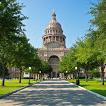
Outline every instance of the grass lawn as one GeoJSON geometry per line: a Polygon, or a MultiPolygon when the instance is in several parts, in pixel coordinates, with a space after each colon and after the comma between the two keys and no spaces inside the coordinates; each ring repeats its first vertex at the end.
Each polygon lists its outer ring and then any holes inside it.
{"type": "MultiPolygon", "coordinates": [[[[87,83],[84,79],[80,79],[80,86],[81,86],[87,89],[100,94],[106,97],[106,81],[104,87],[101,82],[96,80],[88,80],[87,83]]],[[[75,83],[75,80],[69,80],[69,82],[75,83]]]]}
{"type": "MultiPolygon", "coordinates": [[[[22,79],[22,82],[20,84],[18,79],[11,79],[9,80],[5,80],[5,87],[2,87],[1,84],[2,80],[0,80],[0,95],[6,94],[16,90],[23,87],[28,85],[28,81],[30,80],[26,79],[22,79]]],[[[32,78],[30,81],[32,83],[36,83],[38,81],[34,81],[32,78]]]]}

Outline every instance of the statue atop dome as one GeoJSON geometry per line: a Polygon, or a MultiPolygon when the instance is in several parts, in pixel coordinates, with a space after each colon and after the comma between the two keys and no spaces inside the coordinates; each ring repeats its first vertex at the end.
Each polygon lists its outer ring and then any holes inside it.
{"type": "Polygon", "coordinates": [[[53,9],[52,18],[54,20],[56,20],[56,14],[54,10],[53,9]]]}

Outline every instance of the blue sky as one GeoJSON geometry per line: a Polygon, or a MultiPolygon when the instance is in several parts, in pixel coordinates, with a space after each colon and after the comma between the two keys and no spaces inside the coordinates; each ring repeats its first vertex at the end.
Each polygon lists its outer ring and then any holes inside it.
{"type": "Polygon", "coordinates": [[[50,20],[51,18],[51,14],[53,10],[54,9],[56,13],[57,17],[57,21],[62,25],[63,30],[66,37],[66,45],[68,48],[72,46],[78,38],[80,38],[84,36],[89,28],[90,24],[89,23],[89,19],[90,21],[91,17],[88,13],[89,10],[91,6],[91,3],[94,3],[98,1],[99,0],[17,0],[19,1],[25,5],[25,6],[22,11],[22,12],[24,15],[29,17],[30,18],[24,21],[25,25],[26,32],[25,32],[27,36],[30,40],[29,41],[33,46],[37,48],[42,47],[42,37],[44,33],[45,28],[50,20]]]}

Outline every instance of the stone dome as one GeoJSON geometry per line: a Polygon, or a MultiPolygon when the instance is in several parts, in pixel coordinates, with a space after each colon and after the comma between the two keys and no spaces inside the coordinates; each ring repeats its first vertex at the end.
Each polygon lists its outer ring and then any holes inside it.
{"type": "Polygon", "coordinates": [[[64,34],[63,35],[63,31],[59,22],[57,22],[56,17],[56,15],[54,11],[52,14],[52,18],[47,26],[45,30],[45,32],[42,38],[43,38],[43,44],[45,48],[65,48],[66,47],[65,44],[65,38],[66,38],[64,34]]]}
{"type": "Polygon", "coordinates": [[[51,20],[48,25],[47,28],[48,29],[55,28],[62,29],[60,24],[56,21],[55,20],[51,20]]]}
{"type": "MultiPolygon", "coordinates": [[[[52,14],[52,18],[47,26],[45,30],[46,33],[50,33],[50,30],[55,30],[54,31],[55,33],[56,31],[59,35],[59,32],[61,35],[63,31],[59,22],[57,22],[56,17],[56,15],[54,11],[52,14]]],[[[51,31],[51,32],[52,32],[52,31],[51,31]]]]}

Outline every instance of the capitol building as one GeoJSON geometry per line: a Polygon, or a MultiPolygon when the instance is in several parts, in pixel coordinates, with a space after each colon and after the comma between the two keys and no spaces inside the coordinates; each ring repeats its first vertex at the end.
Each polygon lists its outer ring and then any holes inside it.
{"type": "Polygon", "coordinates": [[[42,35],[43,44],[42,48],[38,48],[38,53],[39,57],[43,60],[48,61],[49,64],[52,68],[52,77],[58,77],[59,75],[59,69],[58,64],[59,66],[59,60],[60,62],[62,58],[69,50],[70,49],[66,48],[66,37],[63,32],[63,30],[60,23],[57,21],[56,17],[56,13],[54,12],[53,11],[51,19],[46,28],[45,29],[43,37],[42,35]]]}

